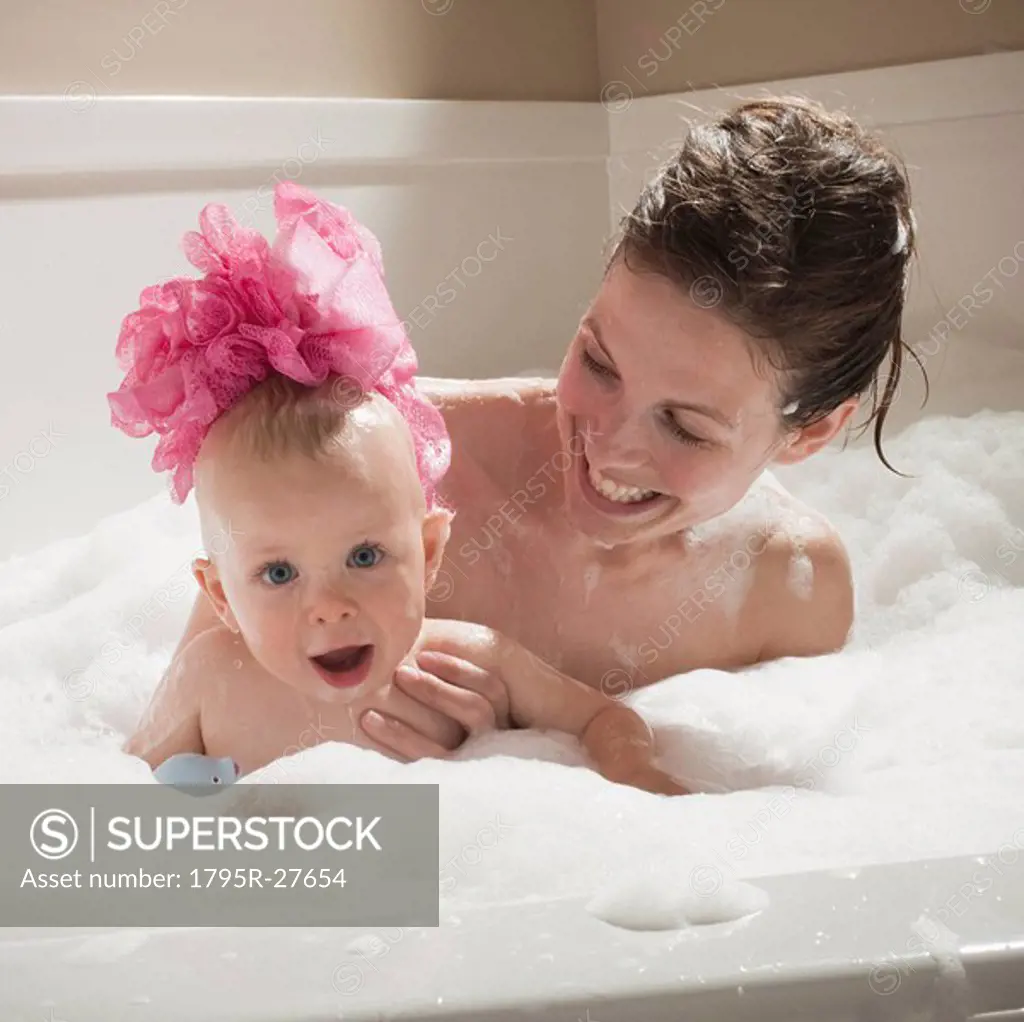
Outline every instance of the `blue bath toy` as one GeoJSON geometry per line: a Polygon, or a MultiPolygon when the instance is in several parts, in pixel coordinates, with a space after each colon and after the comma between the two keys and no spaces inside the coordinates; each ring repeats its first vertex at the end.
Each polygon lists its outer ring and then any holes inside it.
{"type": "Polygon", "coordinates": [[[219,787],[230,785],[238,779],[239,771],[238,765],[229,757],[220,758],[191,753],[183,753],[171,756],[153,771],[156,780],[192,795],[201,795],[214,793],[219,787]]]}

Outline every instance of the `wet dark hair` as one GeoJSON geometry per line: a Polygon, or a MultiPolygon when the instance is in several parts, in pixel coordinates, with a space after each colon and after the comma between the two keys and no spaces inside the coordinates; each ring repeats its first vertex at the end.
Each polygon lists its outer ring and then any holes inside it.
{"type": "Polygon", "coordinates": [[[695,127],[624,218],[609,266],[619,257],[633,270],[658,273],[686,287],[696,305],[714,306],[757,341],[757,349],[782,375],[780,415],[784,429],[797,429],[820,420],[850,398],[871,394],[871,409],[862,431],[875,421],[874,444],[882,463],[895,472],[881,449],[882,426],[899,387],[905,350],[916,357],[901,335],[907,269],[916,247],[909,184],[902,162],[877,139],[847,117],[801,99],[780,98],[745,102],[708,124],[695,127]],[[879,377],[885,364],[889,370],[884,386],[879,377]]]}

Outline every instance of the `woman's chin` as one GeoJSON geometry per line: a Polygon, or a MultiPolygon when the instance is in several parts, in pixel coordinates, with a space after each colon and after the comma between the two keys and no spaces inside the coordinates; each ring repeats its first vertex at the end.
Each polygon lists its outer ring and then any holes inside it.
{"type": "Polygon", "coordinates": [[[632,523],[624,521],[603,519],[587,510],[567,508],[567,517],[575,532],[596,545],[608,548],[627,545],[656,539],[681,530],[663,519],[632,523]]]}

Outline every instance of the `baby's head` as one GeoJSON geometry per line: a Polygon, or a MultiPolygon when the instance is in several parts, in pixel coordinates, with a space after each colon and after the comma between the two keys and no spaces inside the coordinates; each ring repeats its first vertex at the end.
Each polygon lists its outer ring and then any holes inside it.
{"type": "Polygon", "coordinates": [[[338,698],[385,683],[414,646],[425,614],[425,594],[441,561],[451,518],[446,510],[428,505],[419,476],[410,430],[397,408],[378,392],[359,396],[335,379],[313,389],[281,376],[271,376],[212,424],[195,463],[195,493],[206,550],[218,551],[196,561],[195,576],[225,624],[243,637],[256,660],[279,680],[315,698],[338,698]]]}
{"type": "Polygon", "coordinates": [[[323,201],[291,181],[274,188],[274,242],[237,223],[227,206],[208,204],[199,215],[200,229],[183,237],[185,256],[204,276],[178,278],[143,290],[139,308],[123,319],[115,353],[126,377],[108,398],[113,424],[134,438],[159,433],[153,469],[172,472],[172,498],[180,504],[196,484],[204,540],[215,557],[198,559],[194,573],[224,622],[241,635],[269,673],[311,695],[330,696],[384,681],[411,650],[424,617],[425,593],[439,566],[450,518],[436,495],[451,458],[444,418],[416,387],[417,358],[386,290],[381,248],[374,235],[345,208],[323,201]]]}

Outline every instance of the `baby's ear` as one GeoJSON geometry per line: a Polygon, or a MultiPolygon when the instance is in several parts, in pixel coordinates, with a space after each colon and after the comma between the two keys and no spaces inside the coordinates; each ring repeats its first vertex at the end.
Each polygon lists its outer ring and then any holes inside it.
{"type": "Polygon", "coordinates": [[[200,588],[210,601],[219,617],[228,629],[237,634],[240,629],[225,595],[217,567],[213,561],[205,557],[196,557],[192,565],[192,572],[200,588]]]}
{"type": "Polygon", "coordinates": [[[433,584],[444,557],[445,548],[450,536],[452,513],[443,509],[436,509],[425,514],[423,525],[425,587],[429,590],[433,584]]]}

